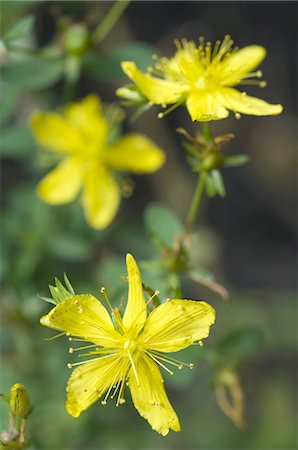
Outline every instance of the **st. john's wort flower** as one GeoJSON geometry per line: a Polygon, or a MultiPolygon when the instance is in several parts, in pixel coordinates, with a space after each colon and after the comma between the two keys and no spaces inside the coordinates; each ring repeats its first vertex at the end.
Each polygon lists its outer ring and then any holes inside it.
{"type": "MultiPolygon", "coordinates": [[[[173,57],[169,58],[157,58],[154,67],[149,68],[147,73],[142,73],[132,61],[122,61],[122,68],[125,73],[135,84],[141,95],[145,96],[149,102],[165,107],[171,105],[166,112],[158,114],[160,118],[180,105],[185,105],[193,121],[207,121],[223,119],[229,115],[229,110],[234,112],[238,118],[242,113],[257,116],[276,115],[282,112],[281,104],[272,104],[238,91],[236,87],[244,84],[248,85],[253,84],[265,87],[266,83],[258,79],[263,76],[260,70],[254,71],[265,57],[266,51],[264,47],[256,45],[250,45],[239,50],[233,48],[233,42],[230,36],[226,36],[222,42],[217,41],[212,49],[210,41],[205,44],[202,38],[198,47],[195,42],[184,39],[174,41],[177,49],[173,57]]],[[[118,89],[117,94],[126,98],[129,87],[118,89]]]]}
{"type": "Polygon", "coordinates": [[[122,317],[118,309],[112,309],[103,288],[102,289],[112,312],[112,317],[100,301],[90,294],[75,295],[63,301],[56,306],[45,316],[41,318],[41,324],[66,333],[71,342],[79,342],[79,348],[70,347],[70,353],[87,350],[83,355],[89,359],[67,364],[69,368],[77,366],[68,380],[66,409],[71,416],[77,417],[92,404],[100,399],[104,406],[110,398],[116,398],[116,407],[124,403],[125,385],[129,386],[133,403],[141,416],[145,418],[154,430],[163,435],[167,435],[170,429],[180,431],[179,420],[166,394],[160,368],[173,374],[168,365],[181,369],[185,366],[192,368],[193,364],[184,363],[167,354],[177,352],[209,336],[210,326],[215,322],[215,311],[210,305],[202,301],[171,299],[160,305],[147,316],[147,305],[144,297],[141,276],[137,265],[132,255],[128,254],[126,258],[128,277],[128,302],[122,317]]]}
{"type": "Polygon", "coordinates": [[[84,211],[87,221],[91,227],[98,229],[106,228],[113,220],[119,207],[120,199],[120,189],[116,176],[117,172],[122,171],[137,174],[151,173],[159,169],[162,165],[165,159],[163,151],[150,139],[143,134],[135,133],[126,134],[111,144],[109,141],[111,125],[103,113],[100,100],[96,95],[89,95],[80,102],[70,104],[60,113],[34,112],[31,121],[31,127],[38,143],[55,153],[60,158],[60,163],[47,175],[42,179],[37,188],[38,195],[44,202],[54,205],[66,204],[76,199],[80,193],[84,211]]]}

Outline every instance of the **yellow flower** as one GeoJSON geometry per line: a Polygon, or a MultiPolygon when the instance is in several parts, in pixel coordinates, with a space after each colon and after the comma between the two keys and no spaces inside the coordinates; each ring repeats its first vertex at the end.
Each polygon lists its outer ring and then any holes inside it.
{"type": "Polygon", "coordinates": [[[62,159],[57,167],[46,176],[39,184],[37,190],[39,196],[44,202],[55,205],[65,204],[74,200],[82,189],[82,201],[86,218],[90,226],[99,229],[104,228],[110,224],[118,210],[120,199],[120,189],[113,174],[115,170],[131,172],[137,174],[153,172],[159,169],[164,161],[164,153],[153,141],[141,134],[131,133],[124,136],[115,143],[109,145],[109,122],[102,113],[100,99],[94,95],[90,95],[78,103],[70,104],[63,110],[62,114],[38,112],[34,113],[31,122],[33,132],[38,142],[43,146],[55,152],[62,159]]]}
{"type": "Polygon", "coordinates": [[[146,302],[143,293],[141,276],[137,265],[132,255],[128,254],[126,258],[128,277],[128,302],[122,318],[118,309],[112,310],[112,319],[103,304],[90,294],[76,295],[60,303],[45,316],[41,318],[41,324],[68,333],[70,341],[80,341],[80,348],[70,348],[70,353],[93,348],[90,352],[81,356],[92,356],[92,359],[67,365],[71,367],[79,365],[73,372],[68,382],[66,409],[71,416],[77,417],[100,397],[104,406],[107,402],[108,397],[117,397],[116,406],[125,403],[124,392],[126,384],[128,384],[134,404],[140,415],[146,419],[154,430],[163,435],[168,434],[169,430],[180,431],[180,425],[177,416],[168,399],[164,388],[163,379],[158,366],[169,372],[173,373],[165,364],[170,364],[179,369],[185,365],[191,368],[194,365],[181,362],[166,354],[182,350],[208,336],[210,327],[215,322],[215,311],[208,303],[195,301],[174,299],[160,305],[147,316],[146,302]],[[93,342],[85,346],[83,342],[93,342]]]}
{"type": "MultiPolygon", "coordinates": [[[[260,116],[267,115],[275,115],[281,113],[283,107],[279,104],[273,105],[259,99],[249,96],[244,92],[237,91],[234,86],[241,84],[256,84],[264,88],[266,82],[257,80],[251,80],[252,77],[262,77],[261,71],[252,72],[265,57],[266,51],[263,47],[254,45],[245,47],[239,50],[232,50],[233,41],[227,35],[222,43],[218,40],[212,50],[211,43],[205,44],[202,38],[199,47],[192,41],[183,40],[175,42],[177,50],[173,57],[157,59],[155,67],[149,69],[156,77],[141,72],[133,62],[126,61],[122,63],[122,69],[135,84],[141,93],[153,104],[158,104],[164,107],[169,104],[173,105],[164,113],[160,113],[159,118],[171,111],[181,104],[185,104],[193,121],[206,121],[224,119],[229,115],[229,110],[233,111],[239,118],[241,113],[260,116]]],[[[120,88],[116,94],[123,96],[125,92],[120,88]]]]}

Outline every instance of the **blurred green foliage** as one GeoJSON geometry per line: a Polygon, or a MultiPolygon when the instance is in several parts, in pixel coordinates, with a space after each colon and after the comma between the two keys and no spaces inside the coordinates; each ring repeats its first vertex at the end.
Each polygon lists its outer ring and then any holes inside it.
{"type": "MultiPolygon", "coordinates": [[[[49,2],[3,2],[2,9],[3,33],[1,37],[1,129],[0,152],[7,175],[3,182],[1,251],[2,311],[1,337],[2,349],[1,392],[8,392],[13,383],[20,382],[28,388],[34,409],[28,421],[29,448],[33,450],[48,449],[194,449],[291,449],[295,447],[297,413],[294,399],[293,360],[296,351],[295,320],[296,303],[292,291],[277,292],[269,287],[263,291],[230,290],[230,303],[223,302],[218,293],[227,298],[212,272],[225,279],[224,267],[219,268],[220,243],[217,234],[206,226],[186,233],[184,224],[172,209],[160,202],[150,202],[152,194],[145,185],[136,192],[136,205],[133,199],[127,200],[114,224],[101,233],[87,227],[78,204],[56,207],[50,207],[40,202],[35,195],[35,187],[42,174],[42,163],[27,125],[30,114],[36,108],[52,108],[91,90],[99,91],[104,98],[106,83],[112,91],[123,82],[123,74],[119,66],[120,60],[133,59],[142,70],[151,65],[151,55],[157,52],[153,45],[130,38],[127,42],[117,41],[117,29],[110,31],[116,38],[112,46],[96,45],[91,40],[96,26],[90,26],[87,19],[89,9],[93,12],[93,2],[79,2],[75,5],[56,2],[61,9],[78,9],[88,37],[79,52],[73,52],[73,45],[61,44],[57,14],[53,16],[53,29],[49,28],[44,39],[40,15],[50,8],[49,2]],[[192,371],[184,369],[172,377],[165,376],[170,398],[181,420],[182,432],[178,434],[171,433],[166,439],[156,435],[138,415],[130,403],[120,409],[108,404],[104,409],[96,404],[76,420],[68,416],[64,409],[66,384],[69,374],[67,341],[63,336],[47,343],[52,334],[39,326],[39,317],[48,311],[49,306],[36,296],[49,297],[47,286],[66,272],[76,293],[99,293],[100,287],[104,285],[113,306],[118,306],[127,291],[124,255],[129,251],[139,259],[145,286],[160,291],[160,300],[181,295],[185,298],[204,298],[215,306],[217,319],[212,335],[203,347],[195,346],[185,351],[181,358],[196,363],[196,368],[192,371]],[[214,381],[219,370],[230,367],[238,371],[245,392],[247,429],[238,431],[217,407],[214,392],[214,381]]],[[[212,167],[207,176],[206,187],[209,196],[226,194],[219,169],[212,167]]],[[[248,161],[245,155],[225,156],[225,165],[238,166],[248,161]]],[[[111,2],[99,2],[99,24],[111,2]]],[[[4,404],[0,406],[1,424],[7,424],[7,409],[4,404]]],[[[70,20],[69,28],[75,33],[74,24],[70,20]]]]}

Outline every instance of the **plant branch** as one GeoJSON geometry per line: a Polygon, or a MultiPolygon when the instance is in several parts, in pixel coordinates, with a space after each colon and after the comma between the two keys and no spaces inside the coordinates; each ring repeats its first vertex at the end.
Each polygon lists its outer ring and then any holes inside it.
{"type": "Polygon", "coordinates": [[[98,26],[95,30],[92,36],[92,39],[95,44],[98,44],[102,42],[112,29],[132,0],[123,0],[121,1],[117,1],[111,8],[98,26]]]}

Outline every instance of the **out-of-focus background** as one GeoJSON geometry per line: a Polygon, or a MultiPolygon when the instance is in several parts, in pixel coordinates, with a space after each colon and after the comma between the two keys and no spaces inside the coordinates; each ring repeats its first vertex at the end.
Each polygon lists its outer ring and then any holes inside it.
{"type": "MultiPolygon", "coordinates": [[[[96,29],[114,2],[1,1],[2,33],[10,29],[21,19],[29,15],[34,17],[33,25],[19,37],[0,49],[2,70],[1,85],[1,171],[2,175],[1,234],[2,239],[1,260],[2,293],[1,340],[2,346],[0,392],[7,393],[15,381],[27,386],[35,409],[28,421],[29,449],[218,449],[285,450],[297,448],[297,408],[296,381],[297,309],[295,285],[296,225],[296,152],[294,120],[295,108],[295,72],[297,3],[293,2],[141,2],[132,2],[101,44],[88,49],[82,56],[80,77],[72,90],[69,86],[77,63],[63,43],[64,31],[78,22],[89,30],[96,29]],[[125,275],[124,254],[129,251],[141,262],[156,258],[158,253],[144,224],[144,211],[151,201],[164,202],[183,222],[197,180],[185,161],[185,153],[175,129],[180,126],[194,134],[200,126],[192,122],[184,108],[179,108],[162,120],[157,119],[158,108],[152,108],[133,123],[126,119],[125,130],[140,131],[152,137],[167,153],[167,163],[157,174],[133,178],[136,187],[131,198],[125,199],[114,223],[105,231],[91,230],[86,224],[78,203],[57,207],[42,204],[35,194],[35,186],[47,168],[27,126],[30,113],[37,108],[54,109],[68,100],[76,100],[94,92],[108,102],[116,102],[115,89],[128,82],[118,66],[122,59],[137,60],[142,69],[149,65],[152,53],[171,56],[174,51],[173,38],[197,39],[202,36],[213,42],[230,34],[238,47],[256,43],[267,48],[267,56],[261,67],[268,85],[265,89],[250,87],[247,91],[270,102],[283,104],[284,112],[278,117],[242,117],[239,121],[232,115],[226,120],[211,124],[214,134],[234,133],[237,137],[225,146],[225,153],[247,153],[252,160],[243,167],[223,171],[227,196],[204,201],[196,223],[198,235],[192,252],[201,268],[214,273],[217,280],[229,289],[232,299],[226,304],[216,293],[183,279],[183,295],[187,298],[203,298],[214,306],[217,312],[217,321],[203,349],[191,350],[191,359],[199,362],[193,371],[185,370],[166,380],[169,396],[181,420],[182,432],[177,434],[172,432],[165,438],[158,436],[138,414],[129,400],[124,407],[94,405],[77,420],[65,413],[65,387],[70,371],[65,367],[69,357],[66,339],[44,341],[53,334],[39,325],[39,319],[50,307],[36,296],[48,296],[47,285],[66,272],[76,291],[96,293],[101,285],[105,285],[113,302],[117,304],[126,287],[120,276],[125,275]],[[238,376],[245,394],[245,429],[238,429],[218,407],[214,390],[219,372],[224,368],[232,369],[238,376]]],[[[7,428],[8,406],[1,402],[1,430],[7,428]]],[[[143,263],[144,284],[152,285],[154,278],[143,263]]],[[[128,120],[133,111],[127,110],[128,120]]]]}

